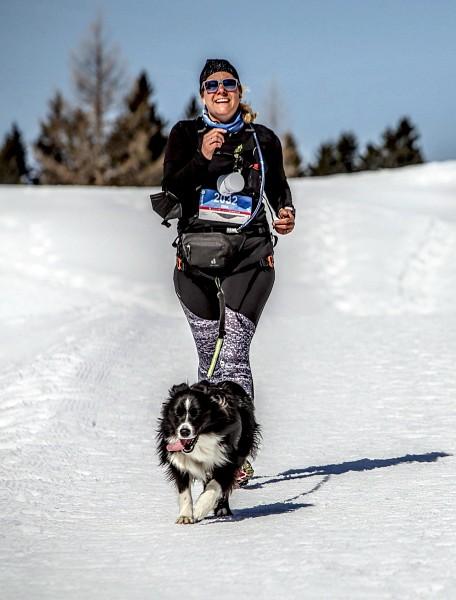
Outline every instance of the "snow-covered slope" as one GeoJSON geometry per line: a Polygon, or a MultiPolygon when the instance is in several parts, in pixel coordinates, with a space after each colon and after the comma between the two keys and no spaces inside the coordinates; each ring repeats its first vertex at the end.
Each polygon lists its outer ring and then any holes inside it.
{"type": "Polygon", "coordinates": [[[292,181],[299,222],[293,236],[279,239],[276,287],[264,312],[252,348],[258,418],[263,428],[263,446],[255,465],[257,478],[233,496],[234,517],[185,527],[174,525],[177,509],[175,494],[158,467],[153,443],[157,416],[169,385],[197,376],[193,341],[172,289],[173,232],[165,229],[150,209],[147,189],[44,188],[0,187],[0,453],[0,583],[2,599],[90,599],[253,598],[359,599],[372,598],[455,598],[454,564],[456,539],[455,400],[456,390],[456,161],[375,173],[292,181]]]}

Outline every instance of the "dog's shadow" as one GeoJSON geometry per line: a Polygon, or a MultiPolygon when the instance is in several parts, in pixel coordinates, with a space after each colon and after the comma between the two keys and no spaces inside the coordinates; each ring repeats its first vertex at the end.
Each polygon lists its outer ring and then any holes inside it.
{"type": "MultiPolygon", "coordinates": [[[[303,479],[315,476],[324,477],[311,489],[279,502],[234,510],[230,521],[238,521],[246,519],[289,513],[299,509],[314,506],[310,503],[294,502],[299,498],[313,493],[326,484],[333,475],[340,475],[350,472],[357,472],[396,466],[406,463],[418,462],[427,463],[435,462],[440,458],[452,456],[444,452],[433,452],[424,454],[410,454],[400,457],[385,459],[373,459],[365,458],[354,461],[318,466],[312,466],[300,469],[290,469],[273,476],[253,477],[252,482],[243,489],[248,490],[260,489],[272,484],[286,481],[303,479]]],[[[221,518],[213,518],[210,522],[221,521],[221,518]]]]}

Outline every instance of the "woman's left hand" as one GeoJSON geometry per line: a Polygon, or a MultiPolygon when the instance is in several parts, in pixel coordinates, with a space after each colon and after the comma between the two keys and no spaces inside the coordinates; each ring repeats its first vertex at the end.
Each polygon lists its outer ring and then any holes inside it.
{"type": "Polygon", "coordinates": [[[292,210],[285,208],[280,208],[278,214],[278,218],[273,222],[273,226],[276,232],[283,235],[290,233],[293,231],[295,224],[295,218],[292,210]]]}

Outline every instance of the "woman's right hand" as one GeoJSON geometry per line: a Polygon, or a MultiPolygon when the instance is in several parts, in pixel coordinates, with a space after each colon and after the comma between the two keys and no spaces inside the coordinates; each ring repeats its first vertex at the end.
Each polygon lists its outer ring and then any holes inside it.
{"type": "Polygon", "coordinates": [[[214,128],[205,133],[202,140],[201,152],[207,160],[211,160],[216,149],[220,148],[224,142],[224,136],[227,130],[214,128]]]}

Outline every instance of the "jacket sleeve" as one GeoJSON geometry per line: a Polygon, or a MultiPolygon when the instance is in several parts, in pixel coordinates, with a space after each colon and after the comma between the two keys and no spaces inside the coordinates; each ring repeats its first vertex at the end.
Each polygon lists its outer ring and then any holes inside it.
{"type": "Polygon", "coordinates": [[[280,139],[274,134],[273,134],[267,159],[268,165],[268,170],[266,176],[266,194],[271,205],[277,215],[280,208],[288,207],[295,209],[292,200],[291,192],[288,184],[284,170],[282,149],[280,139]]]}
{"type": "Polygon", "coordinates": [[[169,136],[164,159],[164,175],[162,183],[162,188],[170,191],[176,195],[181,201],[195,190],[199,186],[210,161],[204,157],[198,147],[198,140],[196,135],[193,137],[183,121],[176,124],[172,129],[169,136]]]}

